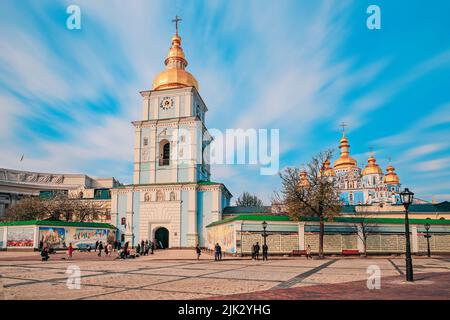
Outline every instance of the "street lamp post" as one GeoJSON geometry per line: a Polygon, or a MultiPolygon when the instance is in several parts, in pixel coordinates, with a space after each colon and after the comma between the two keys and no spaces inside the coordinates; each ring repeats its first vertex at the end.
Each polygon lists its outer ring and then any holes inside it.
{"type": "Polygon", "coordinates": [[[409,223],[408,210],[410,205],[413,201],[414,193],[407,188],[400,192],[401,201],[404,206],[405,210],[405,227],[406,249],[406,280],[413,282],[413,269],[411,253],[410,236],[409,223]]]}
{"type": "Polygon", "coordinates": [[[424,236],[427,240],[427,256],[430,257],[431,257],[430,242],[431,235],[429,234],[430,224],[428,223],[425,224],[426,235],[424,236]]]}
{"type": "Polygon", "coordinates": [[[262,236],[264,240],[264,245],[266,245],[266,239],[268,235],[266,232],[267,224],[266,220],[265,222],[264,220],[262,224],[263,230],[262,236]]]}

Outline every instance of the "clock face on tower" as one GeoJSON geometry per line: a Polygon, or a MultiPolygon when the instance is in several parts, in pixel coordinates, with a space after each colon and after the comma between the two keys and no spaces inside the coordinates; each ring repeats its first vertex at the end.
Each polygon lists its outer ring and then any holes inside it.
{"type": "Polygon", "coordinates": [[[163,97],[160,103],[160,108],[164,110],[167,110],[173,107],[174,103],[174,99],[171,97],[163,97]]]}

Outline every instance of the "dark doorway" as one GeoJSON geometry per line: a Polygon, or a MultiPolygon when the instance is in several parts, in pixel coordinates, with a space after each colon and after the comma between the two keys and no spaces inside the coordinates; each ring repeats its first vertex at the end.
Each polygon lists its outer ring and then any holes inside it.
{"type": "Polygon", "coordinates": [[[162,227],[159,227],[155,232],[155,239],[158,247],[163,249],[168,248],[169,244],[169,232],[166,228],[162,227]]]}

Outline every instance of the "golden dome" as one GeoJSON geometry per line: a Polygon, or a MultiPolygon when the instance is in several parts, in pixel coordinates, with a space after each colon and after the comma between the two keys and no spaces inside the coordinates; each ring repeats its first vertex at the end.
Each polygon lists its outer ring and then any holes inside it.
{"type": "Polygon", "coordinates": [[[340,158],[337,159],[334,163],[334,167],[335,171],[337,169],[352,168],[357,166],[357,161],[353,158],[349,156],[349,151],[350,145],[348,144],[348,140],[345,135],[345,131],[343,131],[343,136],[340,141],[340,147],[339,145],[340,153],[340,158]]]}
{"type": "Polygon", "coordinates": [[[173,88],[190,87],[194,87],[199,91],[199,86],[197,81],[193,75],[185,70],[185,69],[188,64],[181,46],[181,39],[177,32],[172,38],[172,45],[165,61],[166,69],[157,75],[153,82],[152,90],[159,90],[173,88]]]}
{"type": "Polygon", "coordinates": [[[400,182],[399,178],[395,172],[394,173],[395,169],[390,163],[386,170],[389,172],[385,175],[384,182],[384,183],[389,184],[399,184],[400,182]]]}
{"type": "Polygon", "coordinates": [[[331,161],[327,160],[323,163],[323,169],[322,171],[324,176],[329,177],[334,176],[336,175],[333,169],[333,168],[330,167],[330,162],[331,161]]]}
{"type": "Polygon", "coordinates": [[[376,164],[376,159],[375,159],[372,154],[368,159],[368,163],[362,172],[362,175],[375,174],[382,174],[382,170],[378,164],[376,164]]]}
{"type": "Polygon", "coordinates": [[[304,187],[308,187],[310,186],[309,179],[308,181],[306,170],[305,172],[304,170],[300,172],[300,186],[304,187]]]}

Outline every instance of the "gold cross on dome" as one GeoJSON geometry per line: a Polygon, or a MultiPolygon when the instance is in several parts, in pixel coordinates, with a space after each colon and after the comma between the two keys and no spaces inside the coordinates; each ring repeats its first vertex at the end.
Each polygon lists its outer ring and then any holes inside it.
{"type": "Polygon", "coordinates": [[[349,126],[344,122],[343,122],[339,125],[342,127],[342,131],[345,132],[345,127],[349,126]]]}
{"type": "Polygon", "coordinates": [[[182,19],[176,15],[175,19],[172,20],[172,22],[175,22],[176,28],[176,33],[178,36],[178,22],[181,21],[182,21],[182,19]]]}

